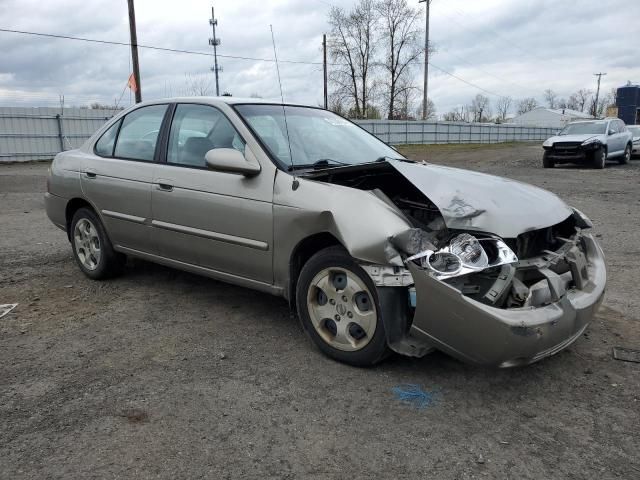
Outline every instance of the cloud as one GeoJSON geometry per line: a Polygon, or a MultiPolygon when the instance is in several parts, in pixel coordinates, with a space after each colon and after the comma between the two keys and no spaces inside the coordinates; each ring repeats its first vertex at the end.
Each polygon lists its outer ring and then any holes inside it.
{"type": "MultiPolygon", "coordinates": [[[[609,74],[602,79],[604,92],[630,81],[640,82],[640,64],[637,60],[640,31],[635,25],[640,17],[640,1],[610,0],[605,7],[598,0],[584,0],[580,2],[487,0],[482,2],[453,0],[431,2],[431,39],[438,49],[431,61],[439,67],[489,91],[518,98],[533,96],[542,101],[542,92],[549,87],[563,97],[580,88],[595,88],[593,73],[603,71],[609,74]]],[[[129,47],[0,33],[0,105],[55,105],[61,92],[70,106],[96,101],[110,103],[120,96],[131,71],[129,47]]],[[[328,31],[326,16],[331,4],[351,8],[352,0],[271,0],[258,3],[247,0],[215,0],[221,54],[273,59],[269,24],[273,25],[280,60],[321,61],[321,36],[328,31]]],[[[0,4],[0,28],[35,31],[126,42],[129,38],[126,2],[67,0],[48,2],[28,0],[3,0],[0,4]]],[[[210,53],[210,4],[199,0],[172,2],[136,0],[138,43],[210,53]]],[[[185,87],[185,74],[211,75],[212,57],[139,49],[143,98],[150,99],[180,93],[185,87]]],[[[280,98],[275,64],[268,62],[223,58],[218,59],[224,70],[220,75],[221,90],[241,97],[256,93],[267,98],[280,98]]],[[[317,105],[322,98],[322,66],[280,63],[285,100],[317,105]]],[[[430,71],[430,94],[440,114],[468,102],[479,90],[432,67],[430,71]]],[[[422,86],[420,61],[412,70],[415,86],[422,86]]],[[[124,103],[129,104],[129,94],[125,92],[124,103]]]]}

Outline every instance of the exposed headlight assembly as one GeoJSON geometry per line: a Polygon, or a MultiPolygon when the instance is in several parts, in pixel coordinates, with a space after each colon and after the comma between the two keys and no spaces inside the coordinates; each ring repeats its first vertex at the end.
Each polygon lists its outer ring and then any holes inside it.
{"type": "Polygon", "coordinates": [[[600,144],[601,144],[601,142],[598,137],[593,137],[584,141],[581,145],[584,146],[596,146],[600,144]]]}
{"type": "Polygon", "coordinates": [[[450,278],[476,272],[506,264],[510,264],[518,262],[517,256],[501,239],[493,237],[479,239],[467,233],[463,233],[453,238],[446,247],[436,251],[432,250],[425,250],[407,258],[406,261],[414,261],[420,264],[423,268],[428,269],[435,278],[439,279],[450,278]],[[491,258],[487,253],[487,249],[492,253],[491,258]]]}

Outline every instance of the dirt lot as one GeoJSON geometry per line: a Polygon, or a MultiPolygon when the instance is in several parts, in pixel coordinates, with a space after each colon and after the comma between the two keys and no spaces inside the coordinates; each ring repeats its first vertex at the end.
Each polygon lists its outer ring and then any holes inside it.
{"type": "Polygon", "coordinates": [[[354,369],[324,358],[313,348],[281,299],[139,261],[130,262],[124,277],[100,283],[87,280],[74,264],[65,235],[48,222],[41,202],[47,164],[0,165],[0,303],[20,303],[14,311],[0,320],[0,479],[37,478],[425,478],[450,479],[485,478],[522,479],[640,478],[640,364],[612,360],[612,346],[640,347],[640,233],[640,160],[626,166],[611,165],[603,171],[570,167],[542,170],[539,146],[510,145],[489,147],[414,147],[406,149],[414,158],[508,176],[550,189],[592,217],[607,257],[610,279],[604,307],[585,335],[567,351],[530,367],[500,371],[471,367],[438,353],[418,360],[395,356],[374,369],[354,369]],[[417,383],[433,400],[424,408],[403,404],[394,397],[392,387],[417,383]]]}

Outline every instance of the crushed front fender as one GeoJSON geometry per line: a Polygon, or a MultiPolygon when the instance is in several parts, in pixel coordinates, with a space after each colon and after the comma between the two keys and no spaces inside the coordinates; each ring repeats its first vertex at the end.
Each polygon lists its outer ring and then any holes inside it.
{"type": "Polygon", "coordinates": [[[603,252],[591,235],[583,234],[587,263],[581,273],[582,278],[581,289],[576,286],[567,290],[559,299],[545,306],[514,308],[498,308],[484,304],[463,295],[459,290],[430,276],[428,272],[412,263],[407,264],[415,281],[416,296],[416,308],[410,334],[463,361],[482,365],[506,367],[530,364],[556,353],[573,343],[584,331],[596,312],[603,298],[606,282],[606,271],[603,252]]]}

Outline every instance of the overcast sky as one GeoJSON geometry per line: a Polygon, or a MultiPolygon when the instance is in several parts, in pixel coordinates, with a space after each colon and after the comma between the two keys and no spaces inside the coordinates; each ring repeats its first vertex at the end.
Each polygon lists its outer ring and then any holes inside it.
{"type": "MultiPolygon", "coordinates": [[[[602,85],[604,93],[629,81],[640,84],[640,0],[629,0],[431,0],[431,39],[437,49],[433,64],[496,95],[533,96],[542,101],[543,91],[549,87],[565,98],[579,88],[595,88],[594,72],[607,72],[602,85]]],[[[65,105],[87,104],[93,101],[112,103],[122,92],[130,71],[130,48],[0,32],[0,105],[57,105],[59,93],[65,94],[65,105]]],[[[274,26],[279,59],[321,63],[321,35],[328,31],[327,16],[331,4],[351,8],[354,0],[215,0],[221,54],[265,58],[273,58],[269,24],[274,26]]],[[[127,0],[58,0],[51,2],[28,0],[0,0],[0,28],[59,34],[125,42],[129,42],[127,0]]],[[[185,0],[171,2],[135,0],[139,44],[209,52],[211,1],[185,0]]],[[[183,93],[186,74],[213,76],[210,57],[140,49],[143,100],[183,93]]],[[[257,94],[265,98],[279,98],[276,71],[274,63],[221,58],[220,89],[241,97],[257,94]]],[[[285,100],[313,104],[322,102],[322,66],[280,63],[285,100]]],[[[480,90],[431,67],[429,96],[434,100],[438,114],[467,103],[480,90]]],[[[416,86],[422,85],[422,69],[418,64],[413,72],[416,86]]],[[[121,103],[127,106],[131,100],[127,89],[121,103]]]]}

